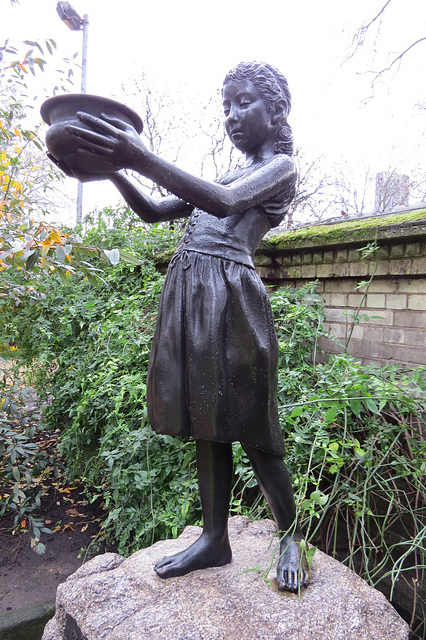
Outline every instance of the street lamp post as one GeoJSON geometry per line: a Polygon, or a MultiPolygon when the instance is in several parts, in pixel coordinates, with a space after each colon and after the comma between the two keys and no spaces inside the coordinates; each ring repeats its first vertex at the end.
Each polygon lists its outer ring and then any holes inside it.
{"type": "MultiPolygon", "coordinates": [[[[57,11],[61,19],[72,31],[83,31],[82,53],[81,93],[86,94],[87,76],[87,53],[88,31],[89,20],[87,14],[84,14],[82,19],[80,16],[68,2],[64,1],[57,1],[57,11]]],[[[77,195],[77,215],[76,220],[77,224],[82,224],[82,207],[83,185],[79,180],[78,182],[77,195]]]]}

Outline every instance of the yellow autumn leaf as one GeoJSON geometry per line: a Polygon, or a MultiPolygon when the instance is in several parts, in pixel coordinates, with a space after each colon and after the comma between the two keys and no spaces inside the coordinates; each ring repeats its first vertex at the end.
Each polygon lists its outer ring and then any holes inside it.
{"type": "Polygon", "coordinates": [[[51,247],[51,243],[49,239],[45,239],[41,244],[41,254],[43,258],[47,255],[48,252],[51,247]]]}
{"type": "Polygon", "coordinates": [[[0,159],[3,163],[6,160],[7,156],[6,152],[7,151],[3,150],[0,155],[0,159]]]}
{"type": "Polygon", "coordinates": [[[16,154],[20,154],[22,150],[21,148],[16,146],[15,148],[14,146],[14,150],[16,154]]]}
{"type": "Polygon", "coordinates": [[[17,137],[21,137],[21,132],[16,128],[15,127],[14,132],[17,137]]]}
{"type": "Polygon", "coordinates": [[[54,242],[62,244],[62,241],[60,233],[56,231],[51,231],[49,235],[49,238],[52,244],[54,242]]]}

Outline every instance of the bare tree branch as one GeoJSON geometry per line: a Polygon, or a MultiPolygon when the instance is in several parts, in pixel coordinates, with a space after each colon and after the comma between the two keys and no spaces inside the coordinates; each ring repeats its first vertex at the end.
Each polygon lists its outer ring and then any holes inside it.
{"type": "MultiPolygon", "coordinates": [[[[342,66],[354,57],[357,52],[359,48],[363,46],[367,35],[370,30],[372,25],[382,16],[385,11],[391,0],[387,0],[375,17],[373,18],[367,23],[358,28],[353,36],[352,40],[353,50],[346,56],[341,65],[342,66]]],[[[378,28],[378,32],[380,32],[380,25],[378,28]]]]}
{"type": "Polygon", "coordinates": [[[353,37],[353,42],[357,47],[364,44],[365,38],[368,31],[375,21],[379,19],[383,14],[389,4],[390,4],[391,0],[387,0],[387,1],[382,7],[375,17],[367,23],[361,26],[356,32],[353,37]]]}
{"type": "Polygon", "coordinates": [[[326,217],[330,208],[335,206],[334,200],[331,196],[331,188],[334,182],[332,177],[324,169],[321,165],[324,156],[319,157],[312,160],[307,160],[299,148],[295,154],[294,159],[298,166],[298,177],[296,189],[296,194],[293,200],[287,216],[283,224],[288,227],[297,222],[304,222],[309,218],[320,220],[326,217]]]}
{"type": "Polygon", "coordinates": [[[371,72],[376,74],[373,80],[373,85],[382,75],[388,71],[390,71],[395,64],[401,61],[404,56],[412,49],[420,43],[426,41],[426,36],[421,38],[420,38],[414,42],[403,51],[395,57],[389,65],[379,71],[371,72]]]}
{"type": "MultiPolygon", "coordinates": [[[[377,39],[381,32],[382,17],[392,0],[387,0],[375,16],[356,30],[352,40],[353,49],[346,57],[342,63],[341,67],[356,55],[357,52],[365,43],[367,35],[371,30],[373,25],[380,19],[380,23],[377,27],[376,37],[377,39]]],[[[426,36],[422,36],[413,42],[402,51],[395,56],[388,65],[379,70],[366,72],[374,75],[374,78],[372,82],[372,89],[378,79],[391,70],[396,64],[400,63],[404,56],[411,50],[422,42],[426,40],[426,36]]]]}

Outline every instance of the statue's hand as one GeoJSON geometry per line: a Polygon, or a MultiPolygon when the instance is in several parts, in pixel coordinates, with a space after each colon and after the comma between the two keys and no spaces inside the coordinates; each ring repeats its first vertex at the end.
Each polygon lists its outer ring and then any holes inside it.
{"type": "Polygon", "coordinates": [[[78,138],[79,146],[79,152],[88,156],[103,159],[117,167],[133,169],[143,159],[147,152],[146,148],[135,129],[130,125],[122,120],[104,115],[100,118],[78,111],[77,116],[89,129],[71,125],[67,125],[67,132],[78,138]]]}

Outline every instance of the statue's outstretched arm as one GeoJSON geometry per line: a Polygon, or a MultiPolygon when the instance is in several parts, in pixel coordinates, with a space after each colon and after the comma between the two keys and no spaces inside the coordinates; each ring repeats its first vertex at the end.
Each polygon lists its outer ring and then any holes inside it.
{"type": "Polygon", "coordinates": [[[125,122],[112,118],[98,118],[87,114],[79,113],[78,118],[93,130],[85,129],[69,125],[68,132],[79,138],[80,152],[90,156],[114,161],[114,164],[136,171],[173,193],[181,201],[192,205],[219,217],[226,217],[240,211],[246,210],[261,203],[286,189],[294,180],[295,166],[291,158],[282,154],[275,155],[259,163],[253,170],[237,180],[227,185],[223,185],[196,177],[184,171],[148,150],[135,130],[125,122]]]}
{"type": "Polygon", "coordinates": [[[117,188],[133,211],[144,221],[150,223],[162,222],[184,217],[188,217],[193,210],[193,206],[188,204],[175,196],[165,197],[159,200],[153,198],[144,193],[121,172],[117,172],[110,175],[109,179],[117,188]]]}
{"type": "Polygon", "coordinates": [[[258,205],[282,192],[293,183],[296,169],[294,163],[288,156],[276,155],[261,162],[252,170],[230,184],[224,185],[204,180],[191,175],[165,160],[148,151],[145,155],[137,158],[132,168],[146,176],[170,191],[180,198],[196,207],[214,215],[223,218],[258,205]]]}

